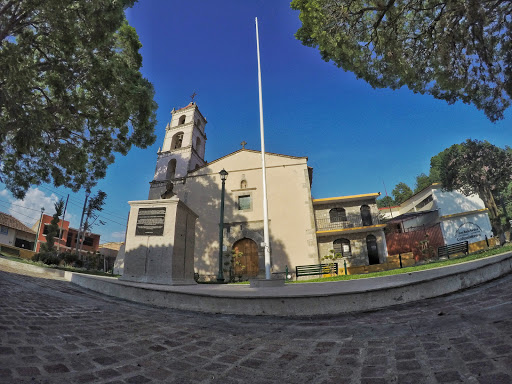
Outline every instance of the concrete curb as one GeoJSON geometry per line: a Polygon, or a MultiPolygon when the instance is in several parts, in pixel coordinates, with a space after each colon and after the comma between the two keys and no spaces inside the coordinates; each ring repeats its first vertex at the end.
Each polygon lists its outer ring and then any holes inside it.
{"type": "Polygon", "coordinates": [[[0,266],[7,263],[12,268],[27,269],[36,268],[66,279],[82,287],[108,295],[136,302],[169,308],[202,312],[247,315],[267,315],[291,317],[302,316],[329,315],[372,310],[444,295],[458,291],[495,279],[512,271],[512,252],[451,266],[404,274],[374,278],[323,283],[288,284],[284,287],[268,288],[252,288],[248,285],[216,285],[170,286],[119,281],[115,278],[95,276],[47,269],[7,260],[0,258],[0,266]]]}

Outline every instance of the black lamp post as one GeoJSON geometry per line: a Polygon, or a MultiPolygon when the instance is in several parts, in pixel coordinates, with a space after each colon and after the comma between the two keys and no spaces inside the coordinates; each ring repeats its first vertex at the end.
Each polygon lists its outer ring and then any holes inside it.
{"type": "Polygon", "coordinates": [[[220,216],[219,237],[219,267],[217,279],[217,282],[224,282],[223,269],[223,238],[224,216],[224,208],[225,186],[225,182],[229,173],[223,168],[219,173],[222,182],[221,201],[220,216]]]}

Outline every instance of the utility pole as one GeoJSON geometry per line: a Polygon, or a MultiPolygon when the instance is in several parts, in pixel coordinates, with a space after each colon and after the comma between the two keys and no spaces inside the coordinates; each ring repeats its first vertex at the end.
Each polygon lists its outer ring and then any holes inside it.
{"type": "Polygon", "coordinates": [[[59,253],[60,251],[61,240],[62,234],[62,229],[65,216],[68,202],[69,198],[69,194],[68,193],[66,201],[62,218],[59,232],[58,249],[59,253]]]}
{"type": "Polygon", "coordinates": [[[42,207],[40,216],[38,228],[34,245],[34,252],[36,252],[37,248],[38,241],[40,233],[41,226],[42,224],[42,220],[43,212],[45,211],[44,207],[42,207]]]}
{"type": "Polygon", "coordinates": [[[89,188],[87,188],[86,191],[86,195],[82,212],[79,230],[78,233],[76,243],[76,255],[80,257],[79,251],[79,247],[81,235],[82,228],[83,222],[84,217],[88,199],[91,192],[89,188]]]}

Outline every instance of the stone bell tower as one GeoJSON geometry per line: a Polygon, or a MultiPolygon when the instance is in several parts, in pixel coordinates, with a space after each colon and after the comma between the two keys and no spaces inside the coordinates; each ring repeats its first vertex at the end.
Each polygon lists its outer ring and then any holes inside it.
{"type": "Polygon", "coordinates": [[[166,127],[166,132],[162,147],[158,152],[157,163],[153,180],[150,184],[149,199],[159,199],[165,190],[169,180],[175,185],[184,183],[188,173],[206,164],[204,159],[206,138],[205,131],[206,120],[199,110],[196,104],[193,101],[185,107],[177,110],[173,109],[171,121],[166,127]]]}

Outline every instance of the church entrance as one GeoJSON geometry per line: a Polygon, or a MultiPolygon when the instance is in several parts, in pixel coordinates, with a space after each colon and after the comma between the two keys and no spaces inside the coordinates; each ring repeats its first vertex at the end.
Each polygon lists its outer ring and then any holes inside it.
{"type": "Polygon", "coordinates": [[[234,270],[236,276],[240,276],[253,277],[257,276],[259,271],[259,267],[258,248],[256,243],[252,240],[247,238],[243,238],[235,243],[233,246],[233,250],[237,253],[239,252],[243,255],[237,260],[239,265],[235,265],[234,270]]]}

